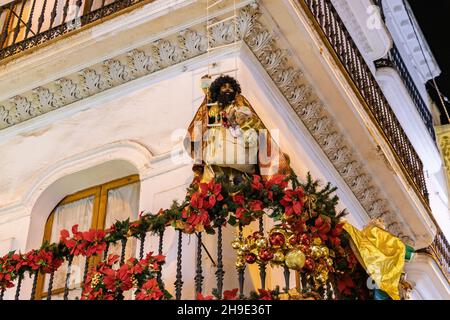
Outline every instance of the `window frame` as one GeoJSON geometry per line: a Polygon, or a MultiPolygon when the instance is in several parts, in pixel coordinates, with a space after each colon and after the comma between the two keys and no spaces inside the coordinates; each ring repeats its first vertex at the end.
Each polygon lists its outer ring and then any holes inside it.
{"type": "MultiPolygon", "coordinates": [[[[49,241],[52,233],[54,215],[56,210],[59,206],[71,203],[94,195],[94,200],[92,212],[92,219],[90,228],[100,230],[104,230],[107,211],[108,194],[109,190],[118,188],[138,182],[140,182],[139,175],[134,174],[92,187],[77,192],[67,196],[58,203],[49,215],[46,221],[42,243],[49,241]]],[[[39,273],[37,283],[35,300],[40,300],[48,296],[48,292],[46,288],[44,288],[45,274],[39,273]]],[[[102,257],[91,257],[88,264],[88,268],[91,268],[101,261],[102,257]]],[[[64,288],[53,288],[51,294],[54,295],[60,294],[64,292],[64,288]]],[[[79,230],[83,232],[88,230],[79,230]]]]}

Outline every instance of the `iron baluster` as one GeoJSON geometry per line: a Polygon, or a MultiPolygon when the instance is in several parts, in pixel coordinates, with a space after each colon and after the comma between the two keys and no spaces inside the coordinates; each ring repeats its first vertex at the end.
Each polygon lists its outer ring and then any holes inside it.
{"type": "Polygon", "coordinates": [[[216,274],[217,284],[217,293],[218,299],[222,299],[223,285],[223,281],[225,272],[223,268],[223,261],[222,234],[222,224],[219,224],[218,229],[217,253],[217,269],[215,273],[216,274]]]}
{"type": "Polygon", "coordinates": [[[202,291],[202,287],[204,276],[203,278],[202,271],[202,233],[200,232],[198,233],[197,234],[197,251],[196,264],[196,268],[195,285],[196,293],[201,293],[202,291]]]}
{"type": "Polygon", "coordinates": [[[288,293],[290,288],[290,271],[288,267],[284,266],[284,273],[283,271],[285,282],[285,292],[288,293]]]}
{"type": "Polygon", "coordinates": [[[53,270],[50,274],[49,284],[48,287],[47,296],[47,300],[51,300],[52,295],[52,291],[54,278],[54,272],[53,270]]]}
{"type": "Polygon", "coordinates": [[[144,248],[146,236],[146,233],[142,233],[140,236],[140,250],[139,255],[140,259],[143,259],[144,252],[144,248]]]}
{"type": "Polygon", "coordinates": [[[19,274],[19,275],[16,291],[15,296],[15,300],[19,300],[20,292],[24,274],[19,274]]]}
{"type": "MultiPolygon", "coordinates": [[[[36,1],[37,0],[33,0],[33,1],[30,12],[28,20],[26,27],[25,36],[24,34],[24,39],[27,39],[28,37],[28,35],[31,30],[33,17],[36,1]]],[[[33,33],[32,31],[33,35],[35,35],[34,32],[33,33]]]]}
{"type": "Polygon", "coordinates": [[[120,265],[122,265],[124,263],[125,257],[126,246],[127,242],[127,238],[123,238],[122,240],[121,238],[121,250],[120,265]]]}
{"type": "Polygon", "coordinates": [[[177,260],[177,269],[175,285],[175,292],[176,300],[180,300],[181,298],[183,282],[182,279],[182,232],[180,229],[178,236],[177,260]]]}
{"type": "MultiPolygon", "coordinates": [[[[239,297],[242,298],[244,297],[244,289],[245,275],[245,271],[246,267],[245,264],[242,266],[237,267],[238,272],[239,290],[239,297]]],[[[242,242],[243,236],[243,228],[241,224],[239,227],[239,238],[242,242]]]]}
{"type": "Polygon", "coordinates": [[[65,5],[63,9],[63,14],[62,23],[65,23],[66,21],[68,11],[70,0],[66,0],[65,5]]]}
{"type": "Polygon", "coordinates": [[[66,300],[68,299],[69,288],[70,282],[70,277],[72,264],[73,260],[73,256],[71,254],[68,259],[68,264],[66,276],[64,290],[64,294],[63,299],[66,300]]]}
{"type": "Polygon", "coordinates": [[[20,30],[21,29],[22,17],[25,4],[25,2],[22,2],[22,5],[20,11],[19,16],[15,16],[17,17],[17,24],[15,29],[13,38],[12,42],[13,44],[16,43],[17,38],[20,30]]]}
{"type": "Polygon", "coordinates": [[[39,34],[41,30],[44,20],[46,7],[47,3],[47,0],[44,0],[44,2],[42,8],[41,14],[38,20],[38,23],[37,34],[39,34]]]}
{"type": "Polygon", "coordinates": [[[85,284],[86,283],[87,275],[89,267],[89,257],[86,257],[85,262],[85,266],[83,280],[83,284],[85,284]]]}
{"type": "Polygon", "coordinates": [[[49,28],[50,30],[53,26],[54,21],[57,14],[57,8],[58,0],[54,0],[54,4],[51,14],[50,24],[49,28]]]}
{"type": "MultiPolygon", "coordinates": [[[[163,245],[164,229],[162,229],[159,233],[159,240],[158,255],[162,255],[163,251],[163,245]]],[[[157,272],[157,277],[158,283],[162,284],[162,272],[161,267],[157,272]]]]}
{"type": "Polygon", "coordinates": [[[37,286],[38,274],[39,276],[39,271],[35,271],[34,276],[33,284],[32,285],[32,289],[31,293],[30,300],[34,300],[35,298],[36,290],[37,286]]]}
{"type": "Polygon", "coordinates": [[[7,20],[5,24],[6,27],[4,28],[1,40],[0,41],[0,48],[3,48],[4,43],[10,31],[9,28],[11,17],[13,14],[14,3],[12,2],[11,2],[8,9],[9,12],[7,20]]]}
{"type": "MultiPolygon", "coordinates": [[[[262,261],[260,262],[259,263],[259,270],[260,274],[261,288],[264,289],[265,289],[266,274],[266,263],[262,261]]],[[[261,216],[259,219],[259,231],[262,235],[264,232],[264,224],[263,219],[261,216]]]]}
{"type": "Polygon", "coordinates": [[[4,294],[6,290],[6,288],[2,288],[0,292],[0,301],[3,300],[4,294]]]}

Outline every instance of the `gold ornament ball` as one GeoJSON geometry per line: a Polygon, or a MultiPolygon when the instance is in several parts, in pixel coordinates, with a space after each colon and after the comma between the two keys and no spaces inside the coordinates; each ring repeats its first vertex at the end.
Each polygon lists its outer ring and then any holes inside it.
{"type": "Polygon", "coordinates": [[[311,253],[312,258],[315,260],[316,260],[321,257],[322,253],[320,249],[321,248],[315,245],[310,247],[311,253]]]}
{"type": "Polygon", "coordinates": [[[328,257],[329,255],[329,248],[325,246],[323,246],[320,248],[321,254],[324,257],[328,257]]]}
{"type": "Polygon", "coordinates": [[[280,250],[276,250],[278,251],[275,251],[272,261],[272,262],[276,264],[280,264],[284,262],[285,258],[285,257],[284,253],[280,250]]]}
{"type": "Polygon", "coordinates": [[[256,240],[255,243],[258,248],[266,247],[267,245],[267,240],[264,238],[260,238],[256,240]]]}
{"type": "Polygon", "coordinates": [[[247,244],[243,244],[241,247],[242,250],[245,251],[249,251],[250,249],[250,245],[246,243],[247,244]]]}
{"type": "Polygon", "coordinates": [[[286,266],[290,269],[296,270],[298,271],[302,269],[305,263],[306,259],[306,258],[303,252],[297,249],[295,249],[288,252],[285,257],[285,262],[286,266]]]}
{"type": "Polygon", "coordinates": [[[321,238],[317,237],[315,239],[314,237],[313,244],[319,246],[323,243],[322,242],[321,238]]]}
{"type": "Polygon", "coordinates": [[[232,248],[235,249],[235,250],[240,248],[241,246],[241,242],[238,240],[234,240],[231,244],[232,248]]]}
{"type": "Polygon", "coordinates": [[[235,264],[236,268],[243,268],[245,265],[245,260],[243,259],[237,259],[235,264]]]}

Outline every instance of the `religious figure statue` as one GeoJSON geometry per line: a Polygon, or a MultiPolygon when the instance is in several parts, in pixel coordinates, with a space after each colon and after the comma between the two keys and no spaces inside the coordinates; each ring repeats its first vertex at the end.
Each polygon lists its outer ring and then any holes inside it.
{"type": "Polygon", "coordinates": [[[209,76],[203,76],[202,81],[202,87],[205,93],[205,97],[188,129],[188,135],[185,146],[189,147],[190,140],[190,154],[194,161],[194,181],[201,182],[208,182],[218,175],[227,175],[235,184],[242,180],[244,175],[260,174],[265,179],[278,173],[288,174],[290,169],[288,157],[280,151],[277,144],[258,116],[249,102],[241,93],[241,87],[235,79],[229,76],[221,76],[211,83],[209,76]]]}

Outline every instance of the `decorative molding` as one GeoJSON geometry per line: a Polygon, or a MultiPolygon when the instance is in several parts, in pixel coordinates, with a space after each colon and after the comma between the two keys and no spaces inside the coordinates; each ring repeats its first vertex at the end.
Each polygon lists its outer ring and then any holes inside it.
{"type": "MultiPolygon", "coordinates": [[[[371,175],[357,154],[335,124],[334,120],[308,83],[298,65],[290,60],[288,51],[280,47],[269,27],[264,27],[261,21],[261,13],[257,5],[253,3],[241,9],[237,21],[237,34],[249,47],[322,149],[335,168],[339,172],[358,200],[371,218],[383,218],[390,231],[414,247],[415,237],[409,227],[401,219],[390,206],[389,202],[377,185],[371,181],[371,175]]],[[[186,30],[85,69],[75,74],[58,80],[0,103],[0,129],[5,128],[58,108],[66,106],[75,101],[84,99],[95,94],[186,60],[205,53],[207,46],[207,38],[204,32],[205,26],[200,24],[198,28],[186,30]]],[[[211,30],[210,39],[213,46],[228,44],[234,40],[234,21],[229,21],[215,25],[211,30]]]]}

